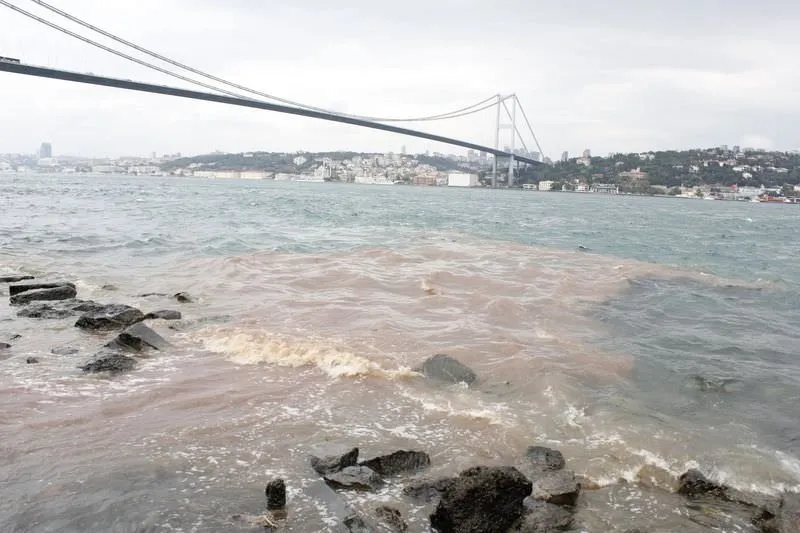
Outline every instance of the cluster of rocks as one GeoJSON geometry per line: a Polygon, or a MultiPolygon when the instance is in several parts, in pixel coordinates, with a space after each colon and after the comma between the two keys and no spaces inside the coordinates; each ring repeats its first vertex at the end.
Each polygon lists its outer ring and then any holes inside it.
{"type": "MultiPolygon", "coordinates": [[[[119,332],[115,338],[101,347],[94,357],[80,368],[85,372],[109,372],[114,374],[131,370],[136,367],[136,357],[144,355],[150,350],[163,350],[169,345],[167,341],[143,322],[150,319],[179,320],[182,316],[178,310],[161,310],[145,314],[139,309],[123,304],[104,304],[89,300],[77,299],[77,286],[70,282],[24,283],[18,282],[33,280],[33,276],[7,276],[0,278],[0,283],[9,283],[9,297],[11,306],[21,306],[16,316],[34,319],[61,319],[77,316],[75,327],[92,332],[119,332]]],[[[74,348],[56,348],[52,353],[62,355],[77,353],[74,348]]],[[[192,302],[191,297],[185,293],[179,293],[173,296],[180,302],[192,302]]],[[[12,344],[0,343],[0,349],[10,349],[12,344]]],[[[31,364],[40,362],[34,357],[28,357],[27,362],[31,364]]]]}
{"type": "MultiPolygon", "coordinates": [[[[566,462],[560,451],[540,446],[530,446],[519,463],[514,466],[474,466],[456,476],[432,480],[428,479],[401,480],[404,495],[419,505],[428,506],[430,527],[438,533],[549,533],[580,528],[574,519],[582,488],[574,472],[565,469],[566,462]]],[[[677,492],[686,498],[688,506],[699,503],[713,505],[715,501],[743,506],[752,512],[752,523],[766,533],[800,533],[800,494],[786,494],[779,498],[772,498],[746,493],[712,482],[695,469],[680,476],[677,492]]],[[[416,473],[430,466],[430,458],[425,452],[404,450],[360,462],[358,447],[343,454],[310,458],[310,466],[335,491],[376,491],[386,483],[386,478],[416,473]]],[[[368,515],[353,512],[350,508],[340,519],[342,532],[363,533],[387,530],[402,533],[409,528],[398,508],[381,504],[368,515]]],[[[268,513],[283,512],[286,505],[286,485],[283,479],[270,481],[266,488],[268,513]]],[[[645,529],[629,529],[626,533],[645,533],[645,529]]],[[[278,523],[267,520],[268,527],[279,527],[278,523]]]]}

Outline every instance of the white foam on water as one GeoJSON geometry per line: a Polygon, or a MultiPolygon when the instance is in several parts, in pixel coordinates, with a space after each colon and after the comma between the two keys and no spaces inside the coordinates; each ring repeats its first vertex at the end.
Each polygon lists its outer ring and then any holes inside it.
{"type": "Polygon", "coordinates": [[[268,364],[296,368],[314,366],[334,378],[369,376],[391,379],[402,379],[418,375],[409,368],[386,369],[377,362],[337,345],[327,339],[297,338],[286,335],[236,328],[216,327],[203,330],[194,336],[200,339],[207,349],[224,355],[231,361],[241,365],[268,364]]]}

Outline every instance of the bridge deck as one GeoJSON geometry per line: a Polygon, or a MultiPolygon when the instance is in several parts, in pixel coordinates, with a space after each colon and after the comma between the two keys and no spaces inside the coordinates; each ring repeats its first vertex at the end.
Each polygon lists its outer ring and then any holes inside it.
{"type": "MultiPolygon", "coordinates": [[[[358,119],[339,115],[253,100],[146,83],[35,66],[26,64],[0,61],[0,72],[6,72],[108,87],[158,94],[252,108],[354,125],[361,127],[385,131],[434,141],[479,151],[502,157],[512,157],[510,153],[492,148],[456,139],[381,123],[358,119]]],[[[541,162],[514,154],[515,161],[536,165],[542,164],[541,162]]]]}

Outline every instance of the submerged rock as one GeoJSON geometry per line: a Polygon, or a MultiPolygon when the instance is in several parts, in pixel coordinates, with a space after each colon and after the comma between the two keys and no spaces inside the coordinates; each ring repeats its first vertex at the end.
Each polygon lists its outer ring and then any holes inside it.
{"type": "Polygon", "coordinates": [[[92,311],[103,307],[103,305],[92,301],[86,301],[78,299],[68,299],[68,300],[45,302],[36,302],[32,303],[17,313],[17,317],[44,319],[59,319],[74,316],[80,313],[92,311]]]}
{"type": "Polygon", "coordinates": [[[443,490],[435,511],[430,517],[431,525],[440,533],[506,533],[511,526],[519,520],[524,510],[523,501],[531,492],[531,483],[514,467],[475,467],[465,471],[443,490]]]}
{"type": "Polygon", "coordinates": [[[778,533],[800,533],[800,494],[792,493],[786,493],[783,497],[776,521],[777,529],[778,533]]]}
{"type": "Polygon", "coordinates": [[[279,510],[285,508],[286,504],[286,487],[283,479],[277,479],[269,482],[266,486],[265,490],[267,510],[279,510]]]}
{"type": "Polygon", "coordinates": [[[75,326],[83,329],[96,330],[107,330],[120,329],[141,321],[144,317],[143,313],[137,309],[126,305],[118,304],[109,304],[85,313],[76,322],[75,326]]]}
{"type": "Polygon", "coordinates": [[[36,301],[66,300],[75,298],[77,292],[74,286],[65,285],[57,287],[34,289],[18,293],[10,297],[10,303],[13,305],[21,305],[36,301]]]}
{"type": "Polygon", "coordinates": [[[361,516],[356,513],[352,513],[342,520],[342,525],[347,533],[374,533],[374,531],[361,516]]]}
{"type": "Polygon", "coordinates": [[[80,351],[76,348],[66,346],[68,347],[58,347],[51,349],[51,353],[57,355],[73,355],[78,353],[80,351]]]}
{"type": "Polygon", "coordinates": [[[551,533],[559,531],[565,531],[569,529],[573,522],[573,514],[564,508],[556,505],[527,498],[524,502],[527,514],[520,528],[520,533],[551,533]]]}
{"type": "Polygon", "coordinates": [[[377,490],[382,485],[382,481],[379,475],[370,468],[362,466],[350,466],[338,471],[326,475],[322,478],[332,487],[341,489],[364,490],[362,491],[377,490]]]}
{"type": "Polygon", "coordinates": [[[444,354],[437,354],[425,361],[420,368],[421,373],[427,378],[450,383],[465,383],[469,386],[477,380],[476,374],[470,369],[452,357],[444,354]]]}
{"type": "Polygon", "coordinates": [[[562,453],[560,451],[541,446],[530,446],[526,449],[525,458],[525,465],[535,470],[543,472],[555,471],[563,469],[566,463],[562,453]]]}
{"type": "Polygon", "coordinates": [[[174,298],[180,303],[192,303],[194,302],[194,298],[189,295],[188,293],[184,292],[179,292],[174,295],[174,298]]]}
{"type": "Polygon", "coordinates": [[[93,359],[80,368],[85,372],[89,373],[108,372],[112,374],[116,374],[132,370],[136,367],[136,361],[132,357],[113,351],[102,351],[96,355],[93,359]]]}
{"type": "Polygon", "coordinates": [[[402,533],[408,530],[408,526],[403,518],[401,512],[397,509],[386,505],[376,508],[375,513],[381,523],[391,530],[397,533],[402,533]]]}
{"type": "Polygon", "coordinates": [[[12,275],[10,276],[0,276],[0,283],[14,283],[22,281],[30,280],[35,279],[34,276],[26,275],[12,275]]]}
{"type": "Polygon", "coordinates": [[[39,360],[35,357],[28,357],[26,360],[26,364],[38,364],[39,362],[39,360]]]}
{"type": "Polygon", "coordinates": [[[4,350],[9,349],[13,346],[11,344],[4,342],[0,342],[0,350],[4,350]]]}
{"type": "Polygon", "coordinates": [[[430,458],[427,453],[416,451],[410,451],[400,450],[388,455],[376,457],[359,463],[361,466],[365,466],[373,470],[382,476],[391,476],[407,472],[414,472],[426,468],[430,465],[430,458]]]}
{"type": "Polygon", "coordinates": [[[532,494],[535,499],[562,506],[574,506],[577,502],[580,492],[580,486],[574,473],[566,470],[555,471],[533,481],[532,494]]]}
{"type": "Polygon", "coordinates": [[[454,478],[443,478],[435,481],[427,480],[417,481],[403,488],[403,493],[412,499],[424,503],[430,503],[440,498],[441,494],[450,486],[454,483],[454,478]]]}
{"type": "Polygon", "coordinates": [[[170,310],[160,310],[153,312],[147,313],[144,317],[145,320],[153,319],[172,320],[179,320],[182,318],[182,314],[178,311],[170,310]]]}
{"type": "Polygon", "coordinates": [[[28,291],[42,289],[51,289],[66,286],[76,288],[75,284],[68,282],[57,282],[53,283],[43,283],[29,284],[9,285],[9,295],[14,296],[28,291]]]}
{"type": "Polygon", "coordinates": [[[136,323],[126,329],[113,340],[105,346],[109,348],[128,350],[136,352],[142,351],[144,348],[149,347],[159,350],[165,349],[169,344],[166,340],[153,330],[147,326],[141,323],[136,323]]]}
{"type": "Polygon", "coordinates": [[[357,466],[359,452],[359,448],[354,448],[344,454],[340,455],[332,455],[321,457],[311,456],[310,463],[313,469],[320,475],[325,475],[337,472],[347,467],[357,466]]]}

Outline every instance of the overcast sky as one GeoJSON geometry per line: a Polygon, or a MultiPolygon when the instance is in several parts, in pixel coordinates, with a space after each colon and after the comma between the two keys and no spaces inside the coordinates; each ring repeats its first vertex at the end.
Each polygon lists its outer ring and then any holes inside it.
{"type": "MultiPolygon", "coordinates": [[[[557,158],[564,149],[574,153],[590,147],[594,154],[735,144],[773,149],[800,149],[800,1],[674,0],[406,0],[400,3],[375,0],[69,0],[49,0],[54,5],[122,37],[216,75],[281,97],[350,113],[385,116],[416,116],[440,113],[467,105],[496,93],[517,93],[547,155],[557,158]]],[[[107,156],[181,152],[334,150],[379,151],[438,151],[460,153],[464,150],[412,138],[267,112],[0,73],[0,152],[33,152],[42,141],[52,141],[55,153],[107,156]]],[[[40,65],[180,86],[187,84],[93,48],[0,6],[0,54],[40,65]]],[[[489,145],[494,144],[493,112],[486,111],[473,117],[410,126],[489,145]]],[[[26,0],[6,0],[76,30],[80,28],[26,0]]],[[[510,143],[505,133],[500,145],[510,143]]]]}

